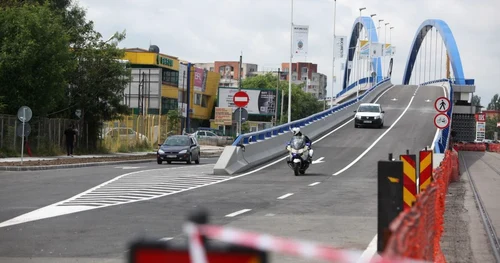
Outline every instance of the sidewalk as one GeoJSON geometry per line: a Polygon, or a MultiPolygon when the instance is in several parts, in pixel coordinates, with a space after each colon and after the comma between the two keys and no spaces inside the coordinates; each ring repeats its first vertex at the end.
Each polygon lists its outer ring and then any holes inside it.
{"type": "MultiPolygon", "coordinates": [[[[72,159],[79,158],[77,159],[84,158],[100,158],[123,157],[129,157],[138,156],[136,157],[142,156],[151,155],[151,157],[155,156],[156,152],[157,151],[143,152],[119,153],[102,154],[92,155],[74,155],[73,157],[64,155],[56,156],[34,157],[30,157],[25,155],[23,159],[24,162],[31,161],[48,161],[52,160],[74,158],[72,159]]],[[[201,150],[202,156],[211,157],[219,157],[223,151],[225,147],[211,146],[201,146],[201,150]]],[[[22,158],[18,157],[13,157],[9,158],[0,158],[0,167],[3,163],[12,162],[20,162],[22,158]]]]}
{"type": "MultiPolygon", "coordinates": [[[[70,168],[115,164],[138,163],[151,162],[156,161],[156,151],[152,151],[150,152],[115,153],[96,155],[80,155],[68,156],[64,155],[58,156],[36,157],[31,157],[27,156],[23,157],[23,163],[21,166],[21,157],[7,158],[0,158],[0,170],[13,171],[42,170],[51,169],[70,168]]],[[[222,153],[225,147],[212,146],[201,146],[201,158],[214,158],[219,157],[222,153]]]]}
{"type": "Polygon", "coordinates": [[[493,262],[495,261],[484,225],[482,221],[480,212],[477,207],[473,191],[471,187],[468,171],[474,182],[491,220],[499,232],[500,226],[500,207],[497,192],[500,186],[500,181],[497,174],[484,163],[486,162],[490,163],[500,170],[500,165],[497,164],[500,159],[500,154],[496,154],[481,152],[460,152],[466,161],[468,170],[461,158],[460,161],[460,181],[450,184],[446,198],[446,202],[444,232],[441,241],[441,246],[442,250],[445,255],[447,262],[493,262]]]}

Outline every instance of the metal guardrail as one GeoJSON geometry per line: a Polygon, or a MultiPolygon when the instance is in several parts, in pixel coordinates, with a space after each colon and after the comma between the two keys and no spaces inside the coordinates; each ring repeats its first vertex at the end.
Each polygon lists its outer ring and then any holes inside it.
{"type": "Polygon", "coordinates": [[[358,97],[352,99],[344,103],[323,111],[302,119],[294,121],[290,123],[285,124],[270,128],[260,131],[239,135],[233,143],[232,146],[244,145],[253,142],[262,141],[277,135],[282,134],[290,130],[295,127],[302,127],[332,114],[335,112],[340,111],[349,106],[355,103],[359,99],[360,100],[373,91],[374,89],[390,80],[390,78],[386,78],[372,87],[368,90],[362,95],[358,97]]]}
{"type": "Polygon", "coordinates": [[[475,80],[473,79],[449,78],[451,79],[444,78],[442,79],[440,79],[426,82],[419,84],[422,85],[426,85],[443,82],[449,82],[456,85],[466,85],[464,86],[471,85],[475,85],[475,80]],[[460,82],[464,83],[466,84],[459,84],[460,82]]]}
{"type": "Polygon", "coordinates": [[[361,84],[370,83],[373,81],[373,77],[367,77],[359,80],[359,83],[355,82],[350,85],[345,89],[338,93],[335,97],[336,98],[340,97],[341,96],[356,86],[361,84]]]}

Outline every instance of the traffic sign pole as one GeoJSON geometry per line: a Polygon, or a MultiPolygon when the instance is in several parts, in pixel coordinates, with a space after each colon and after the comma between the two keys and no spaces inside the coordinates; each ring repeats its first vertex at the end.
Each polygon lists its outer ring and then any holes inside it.
{"type": "Polygon", "coordinates": [[[22,137],[21,150],[21,165],[23,165],[23,160],[24,144],[25,127],[26,113],[26,108],[23,108],[23,115],[22,130],[22,134],[21,139],[22,137]]]}
{"type": "Polygon", "coordinates": [[[242,108],[248,105],[249,101],[249,97],[247,93],[243,91],[239,91],[233,95],[233,102],[239,109],[239,119],[237,123],[238,123],[238,133],[241,134],[241,126],[242,124],[241,119],[242,115],[241,114],[242,108]]]}

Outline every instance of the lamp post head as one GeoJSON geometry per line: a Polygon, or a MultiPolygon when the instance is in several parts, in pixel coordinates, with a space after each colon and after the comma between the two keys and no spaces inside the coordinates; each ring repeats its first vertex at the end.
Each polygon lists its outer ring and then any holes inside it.
{"type": "Polygon", "coordinates": [[[373,17],[377,15],[376,14],[372,14],[369,16],[373,17]]]}
{"type": "Polygon", "coordinates": [[[359,8],[359,11],[365,10],[367,8],[365,7],[361,7],[363,8],[359,8]]]}

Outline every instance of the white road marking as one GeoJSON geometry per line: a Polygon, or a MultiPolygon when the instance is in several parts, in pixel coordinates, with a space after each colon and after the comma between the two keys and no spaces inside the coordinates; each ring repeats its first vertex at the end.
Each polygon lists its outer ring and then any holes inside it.
{"type": "Polygon", "coordinates": [[[238,211],[237,211],[230,214],[226,215],[226,217],[234,217],[241,214],[251,211],[253,209],[243,209],[238,211]]]}
{"type": "Polygon", "coordinates": [[[326,162],[322,160],[325,158],[323,157],[322,157],[318,158],[318,159],[313,161],[312,164],[316,164],[326,162]]]}
{"type": "Polygon", "coordinates": [[[288,197],[293,195],[293,193],[288,193],[284,195],[277,198],[278,199],[284,199],[288,197]]]}
{"type": "MultiPolygon", "coordinates": [[[[175,185],[169,184],[164,184],[161,188],[172,191],[167,193],[161,194],[136,193],[127,193],[127,196],[120,197],[132,201],[120,202],[113,200],[106,200],[110,202],[94,199],[93,202],[87,201],[75,200],[81,196],[92,197],[110,197],[108,196],[116,197],[110,192],[111,188],[106,192],[93,192],[96,190],[120,179],[124,177],[140,173],[147,173],[155,171],[166,171],[185,168],[192,168],[192,166],[187,166],[172,168],[165,168],[146,170],[133,172],[121,175],[88,190],[74,196],[66,200],[53,204],[49,205],[0,223],[0,228],[28,222],[79,212],[100,208],[123,204],[145,201],[207,186],[225,182],[249,175],[281,162],[289,156],[285,156],[272,162],[243,174],[235,176],[220,176],[219,180],[215,180],[210,183],[179,188],[182,183],[178,181],[175,185]],[[71,206],[61,204],[73,202],[71,206]]],[[[313,144],[319,142],[352,122],[355,119],[351,119],[314,141],[313,144]]],[[[386,93],[396,86],[393,85],[381,93],[375,101],[376,103],[386,93]]],[[[199,165],[198,167],[203,167],[209,165],[199,165]]],[[[214,175],[209,175],[209,177],[218,177],[214,175]]],[[[153,186],[157,189],[157,185],[153,186]]],[[[215,164],[209,164],[213,166],[215,164]]]]}
{"type": "Polygon", "coordinates": [[[173,237],[167,237],[159,239],[159,241],[168,241],[173,239],[173,237]]]}
{"type": "MultiPolygon", "coordinates": [[[[345,167],[332,175],[336,176],[342,173],[351,167],[355,164],[369,152],[386,134],[395,126],[404,115],[407,111],[411,105],[415,97],[415,93],[411,98],[409,103],[405,109],[401,114],[388,129],[375,140],[365,151],[349,164],[345,167]]],[[[418,90],[418,86],[417,89],[415,90],[418,90]]]]}
{"type": "Polygon", "coordinates": [[[369,244],[367,248],[362,254],[360,258],[359,258],[357,262],[359,263],[364,262],[370,262],[372,258],[375,254],[377,251],[377,235],[375,235],[375,236],[369,244]]]}
{"type": "Polygon", "coordinates": [[[320,184],[320,182],[317,182],[309,184],[309,186],[314,186],[320,184]]]}
{"type": "Polygon", "coordinates": [[[126,166],[122,167],[113,167],[117,169],[129,170],[143,168],[141,167],[131,167],[126,166]]]}

